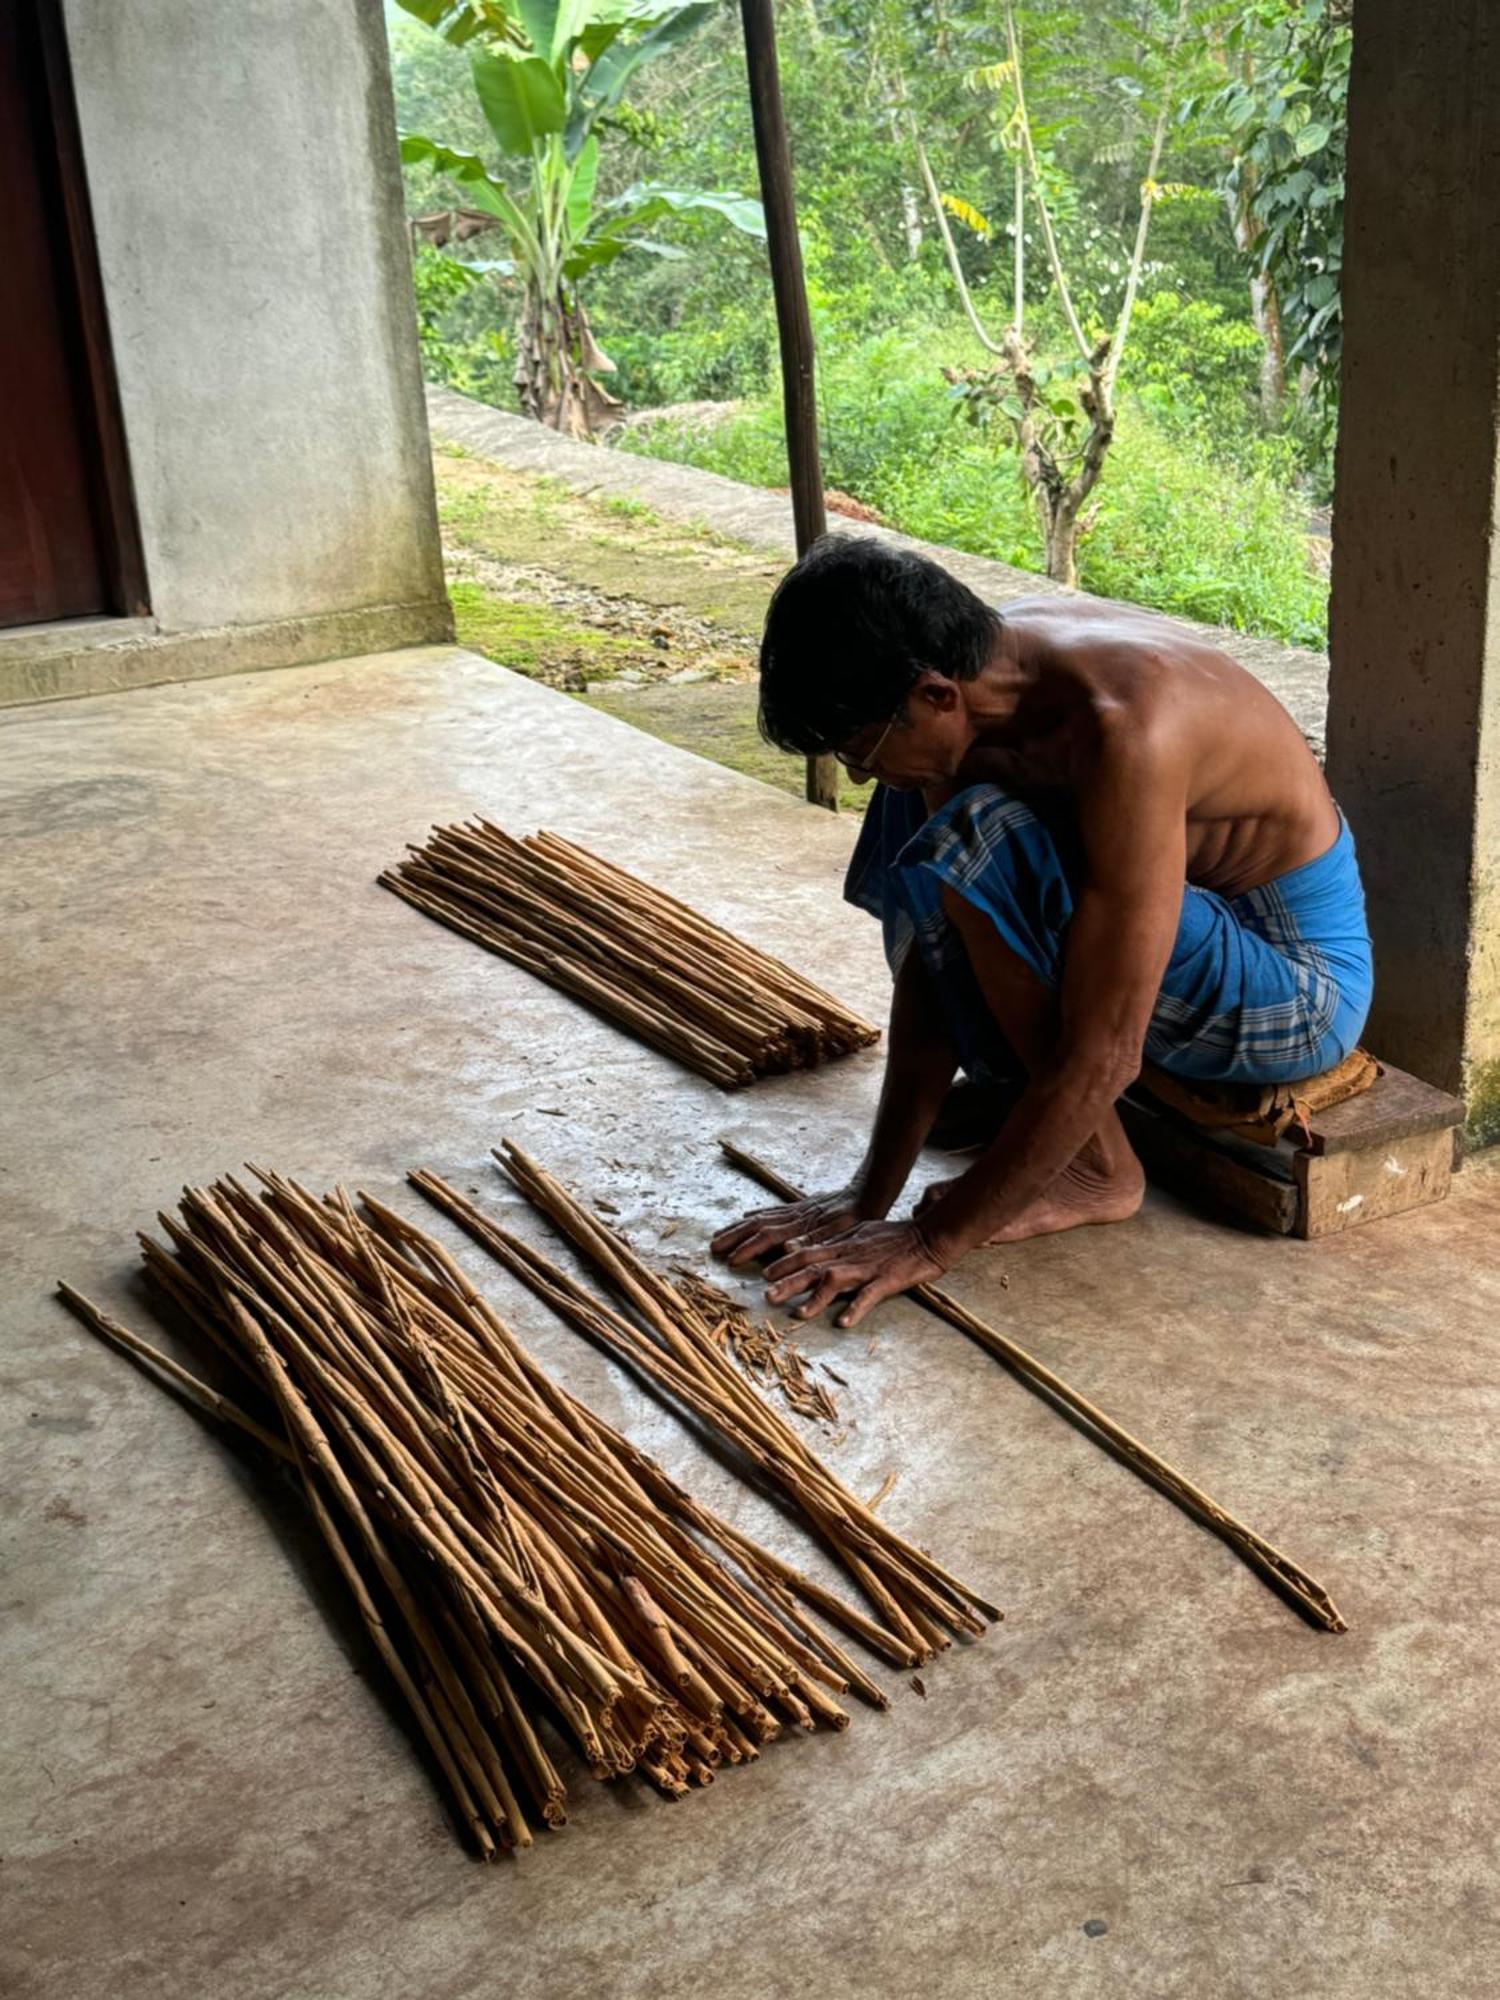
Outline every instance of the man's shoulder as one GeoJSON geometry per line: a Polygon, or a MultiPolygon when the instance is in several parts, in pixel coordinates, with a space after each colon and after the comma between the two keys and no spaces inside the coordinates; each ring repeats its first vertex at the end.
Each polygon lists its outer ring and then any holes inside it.
{"type": "Polygon", "coordinates": [[[1176,670],[1211,659],[1237,668],[1234,658],[1191,627],[1161,613],[1114,600],[1073,596],[1031,600],[1021,629],[1039,659],[1066,665],[1118,663],[1139,669],[1154,664],[1176,670]]]}

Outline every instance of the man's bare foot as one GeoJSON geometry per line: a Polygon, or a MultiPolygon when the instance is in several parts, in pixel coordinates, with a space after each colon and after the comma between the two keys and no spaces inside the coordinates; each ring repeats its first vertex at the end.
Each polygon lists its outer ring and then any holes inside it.
{"type": "Polygon", "coordinates": [[[1137,1213],[1144,1197],[1145,1174],[1138,1160],[1132,1154],[1108,1172],[1082,1166],[1077,1159],[1052,1182],[1029,1208],[986,1240],[992,1244],[1008,1243],[1088,1225],[1126,1221],[1137,1213]]]}
{"type": "MultiPolygon", "coordinates": [[[[1139,1161],[1129,1152],[1107,1170],[1075,1159],[1026,1210],[983,1240],[988,1245],[998,1245],[1088,1225],[1127,1221],[1139,1210],[1144,1196],[1145,1176],[1139,1161]]],[[[914,1213],[919,1217],[953,1182],[941,1180],[927,1187],[914,1213]]]]}

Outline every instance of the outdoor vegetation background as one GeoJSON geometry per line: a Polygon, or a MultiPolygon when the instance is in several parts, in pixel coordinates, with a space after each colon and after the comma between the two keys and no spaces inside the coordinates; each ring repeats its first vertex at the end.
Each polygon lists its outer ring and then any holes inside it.
{"type": "MultiPolygon", "coordinates": [[[[1087,331],[1107,331],[1117,313],[1135,233],[1150,132],[1165,87],[1173,103],[1135,314],[1119,378],[1117,432],[1078,547],[1081,586],[1095,592],[1305,645],[1325,643],[1329,496],[1337,362],[1344,91],[1350,30],[1339,0],[1119,0],[1113,9],[1017,6],[1031,119],[1065,266],[1087,331]],[[1262,274],[1281,313],[1283,394],[1265,394],[1266,343],[1252,316],[1251,280],[1262,274]]],[[[1004,128],[1005,92],[983,82],[1006,53],[1001,7],[869,0],[782,0],[777,9],[782,75],[814,329],[826,481],[913,535],[1041,571],[1043,544],[1008,419],[976,423],[943,369],[994,368],[962,313],[914,159],[919,135],[950,205],[949,224],[980,314],[997,336],[1011,310],[1013,159],[1004,128]]],[[[704,405],[613,430],[604,445],[669,457],[770,486],[786,485],[774,320],[765,245],[705,210],[661,222],[655,248],[623,255],[582,282],[594,334],[616,371],[602,378],[631,413],[704,405]]],[[[666,60],[641,68],[601,147],[601,197],[642,181],[755,193],[757,183],[738,9],[724,4],[666,60]]],[[[504,274],[459,267],[494,260],[483,236],[453,252],[422,247],[413,268],[428,376],[511,409],[516,286],[504,274]]],[[[398,123],[505,170],[475,98],[467,53],[395,7],[389,13],[398,123]]],[[[1069,348],[1032,201],[1025,235],[1028,332],[1065,387],[1069,348]]],[[[463,193],[423,163],[405,169],[412,216],[462,204],[463,193]]]]}

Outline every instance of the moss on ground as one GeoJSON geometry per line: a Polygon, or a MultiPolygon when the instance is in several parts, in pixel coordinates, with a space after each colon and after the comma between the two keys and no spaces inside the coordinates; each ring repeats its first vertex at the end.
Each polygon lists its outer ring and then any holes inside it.
{"type": "MultiPolygon", "coordinates": [[[[585,497],[546,476],[521,474],[444,446],[435,456],[440,513],[452,566],[459,570],[449,585],[458,641],[502,665],[587,699],[591,704],[661,739],[801,798],[804,787],[803,763],[768,746],[758,733],[753,657],[768,598],[782,566],[711,530],[669,523],[648,506],[623,497],[585,497]],[[538,571],[557,580],[560,605],[536,599],[538,571]],[[672,681],[659,676],[685,668],[714,675],[711,679],[672,681]],[[619,617],[619,631],[571,614],[582,603],[595,621],[619,617]],[[507,595],[506,572],[529,572],[507,595]]],[[[860,811],[866,794],[845,783],[840,804],[860,811]]]]}
{"type": "Polygon", "coordinates": [[[757,636],[781,565],[771,558],[716,536],[668,522],[638,502],[582,496],[553,479],[510,471],[477,458],[460,458],[444,446],[434,456],[440,518],[447,538],[506,563],[541,566],[568,580],[654,605],[678,606],[739,636],[757,636]]]}
{"type": "Polygon", "coordinates": [[[568,617],[548,605],[498,596],[474,582],[453,581],[448,588],[459,643],[516,672],[557,685],[581,688],[587,681],[604,681],[634,664],[639,654],[639,643],[568,617]]]}

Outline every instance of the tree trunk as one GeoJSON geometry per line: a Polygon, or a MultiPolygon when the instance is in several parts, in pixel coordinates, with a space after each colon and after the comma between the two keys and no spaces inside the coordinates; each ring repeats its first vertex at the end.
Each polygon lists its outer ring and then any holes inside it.
{"type": "Polygon", "coordinates": [[[1076,509],[1066,504],[1056,509],[1043,508],[1043,521],[1047,577],[1054,581],[1076,589],[1078,582],[1077,559],[1078,521],[1076,509]]]}
{"type": "Polygon", "coordinates": [[[922,212],[917,192],[913,187],[903,184],[901,191],[902,218],[908,261],[915,262],[920,256],[924,240],[922,212]]]}
{"type": "Polygon", "coordinates": [[[1109,342],[1101,342],[1091,354],[1088,384],[1080,390],[1080,401],[1091,427],[1076,471],[1068,477],[1044,431],[1043,405],[1033,372],[1030,345],[1013,325],[1004,336],[1005,359],[1023,412],[1016,429],[1022,472],[1034,497],[1043,536],[1047,577],[1072,589],[1078,586],[1077,555],[1081,513],[1101,476],[1114,434],[1114,410],[1105,373],[1109,360],[1109,342]]]}
{"type": "MultiPolygon", "coordinates": [[[[888,126],[892,142],[898,153],[903,149],[905,140],[902,122],[902,109],[906,102],[905,81],[899,66],[889,74],[883,71],[877,58],[874,68],[875,75],[881,78],[888,126]]],[[[919,258],[924,242],[923,215],[919,190],[903,182],[900,194],[903,231],[908,261],[913,263],[919,258]]]]}
{"type": "Polygon", "coordinates": [[[539,296],[534,287],[529,285],[524,288],[522,309],[517,321],[515,361],[512,379],[522,413],[540,423],[545,402],[546,365],[541,326],[541,308],[539,296]]]}
{"type": "Polygon", "coordinates": [[[586,442],[623,406],[594,379],[595,372],[613,370],[614,364],[596,347],[583,306],[562,292],[546,297],[535,287],[527,286],[517,332],[517,350],[513,380],[523,412],[544,425],[586,442]]]}
{"type": "Polygon", "coordinates": [[[1259,401],[1262,420],[1267,429],[1275,429],[1281,421],[1285,397],[1285,370],[1284,347],[1279,303],[1274,282],[1268,274],[1257,273],[1251,276],[1249,285],[1252,320],[1262,342],[1259,401]]]}
{"type": "MultiPolygon", "coordinates": [[[[1259,401],[1262,420],[1268,429],[1276,429],[1282,418],[1285,396],[1285,359],[1279,302],[1271,276],[1253,268],[1248,282],[1252,322],[1263,344],[1259,378],[1259,401]]],[[[1252,260],[1265,227],[1252,211],[1255,185],[1251,165],[1245,160],[1240,166],[1240,183],[1229,202],[1231,223],[1236,247],[1247,260],[1252,260]]]]}

